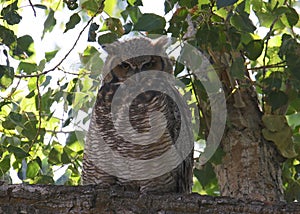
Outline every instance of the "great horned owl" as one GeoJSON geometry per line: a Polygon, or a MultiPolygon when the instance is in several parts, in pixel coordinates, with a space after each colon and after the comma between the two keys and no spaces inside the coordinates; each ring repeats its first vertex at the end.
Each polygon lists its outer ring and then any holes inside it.
{"type": "Polygon", "coordinates": [[[190,116],[173,81],[170,77],[173,72],[172,64],[166,53],[166,46],[169,40],[165,37],[154,40],[143,37],[137,37],[126,41],[113,43],[104,48],[108,54],[103,71],[103,83],[98,93],[92,115],[88,133],[86,139],[83,162],[83,173],[82,178],[83,184],[100,184],[106,186],[120,185],[128,191],[153,192],[174,192],[187,193],[191,191],[192,184],[193,158],[193,139],[190,127],[190,116]],[[173,98],[180,100],[175,102],[173,98]],[[122,93],[118,94],[119,89],[122,93]]]}

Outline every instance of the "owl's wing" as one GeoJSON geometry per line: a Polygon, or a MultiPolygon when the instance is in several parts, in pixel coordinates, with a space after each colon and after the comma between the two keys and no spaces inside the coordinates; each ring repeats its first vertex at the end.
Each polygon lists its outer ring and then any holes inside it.
{"type": "Polygon", "coordinates": [[[183,161],[177,168],[173,170],[172,174],[177,182],[179,192],[191,192],[193,181],[192,182],[193,174],[193,154],[194,140],[192,130],[191,118],[191,114],[187,105],[182,96],[179,92],[175,87],[170,87],[170,94],[171,92],[175,98],[176,96],[176,102],[168,96],[168,103],[170,111],[170,117],[174,122],[171,123],[172,125],[169,129],[172,134],[172,138],[178,153],[182,157],[183,161]]]}

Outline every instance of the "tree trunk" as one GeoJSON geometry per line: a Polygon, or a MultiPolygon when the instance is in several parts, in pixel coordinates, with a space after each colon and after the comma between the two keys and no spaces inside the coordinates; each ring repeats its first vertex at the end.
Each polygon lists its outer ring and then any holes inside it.
{"type": "Polygon", "coordinates": [[[106,213],[161,213],[175,214],[184,213],[226,213],[234,214],[237,213],[250,213],[295,214],[300,213],[300,203],[293,203],[287,204],[283,202],[279,202],[275,204],[267,204],[257,201],[250,201],[235,199],[227,197],[221,197],[201,196],[197,194],[176,194],[154,195],[141,195],[135,192],[125,192],[119,189],[101,189],[95,185],[81,186],[57,186],[35,185],[4,185],[0,187],[0,213],[10,214],[21,213],[26,213],[35,214],[39,213],[44,214],[53,213],[57,214],[64,213],[95,213],[99,214],[106,213]]]}
{"type": "Polygon", "coordinates": [[[257,99],[253,88],[243,88],[236,92],[236,97],[231,97],[228,101],[227,105],[228,115],[228,126],[221,143],[221,147],[225,153],[221,164],[214,167],[217,175],[222,196],[227,196],[239,198],[250,198],[254,200],[271,201],[284,201],[281,174],[282,174],[280,161],[281,157],[272,143],[265,140],[262,135],[262,125],[261,118],[262,114],[258,107],[257,99]],[[236,103],[236,99],[239,94],[244,104],[237,107],[236,103]]]}

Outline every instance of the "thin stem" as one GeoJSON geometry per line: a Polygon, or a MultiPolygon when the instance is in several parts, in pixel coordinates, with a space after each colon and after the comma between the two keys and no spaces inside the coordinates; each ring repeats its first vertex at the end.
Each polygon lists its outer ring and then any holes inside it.
{"type": "Polygon", "coordinates": [[[48,73],[53,71],[57,69],[66,59],[71,53],[74,49],[78,43],[83,33],[88,27],[93,20],[98,14],[101,10],[102,6],[102,4],[98,9],[96,13],[91,17],[87,23],[83,28],[78,35],[78,36],[73,45],[70,49],[65,55],[58,63],[58,64],[54,66],[54,67],[50,69],[37,74],[21,75],[15,75],[16,78],[24,78],[37,77],[48,74],[48,73]]]}

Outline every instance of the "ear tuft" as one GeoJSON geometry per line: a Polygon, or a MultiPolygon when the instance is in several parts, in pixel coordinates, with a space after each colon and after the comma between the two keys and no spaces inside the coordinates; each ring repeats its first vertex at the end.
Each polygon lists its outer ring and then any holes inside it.
{"type": "Polygon", "coordinates": [[[106,44],[102,45],[102,48],[110,55],[115,55],[119,45],[120,45],[120,42],[119,41],[115,41],[115,42],[108,44],[106,44]]]}
{"type": "Polygon", "coordinates": [[[171,41],[169,40],[171,39],[166,36],[162,36],[158,38],[153,41],[153,44],[157,50],[161,49],[164,53],[165,51],[168,47],[169,46],[171,41]]]}

